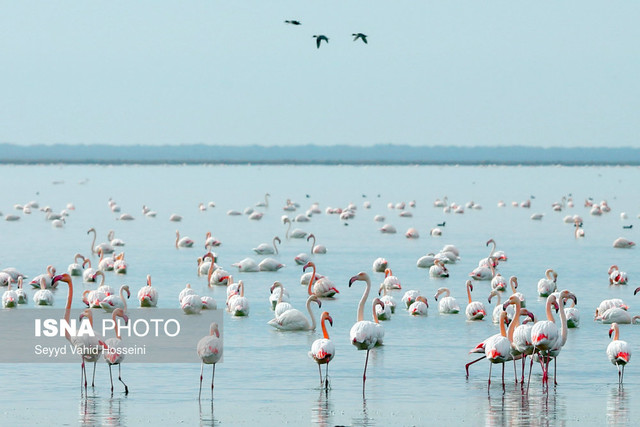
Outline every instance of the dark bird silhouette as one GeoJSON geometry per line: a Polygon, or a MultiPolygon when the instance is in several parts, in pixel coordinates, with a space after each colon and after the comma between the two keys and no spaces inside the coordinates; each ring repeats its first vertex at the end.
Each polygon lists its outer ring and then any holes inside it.
{"type": "Polygon", "coordinates": [[[359,39],[361,39],[365,44],[369,43],[367,41],[367,35],[366,35],[362,33],[353,33],[352,36],[354,36],[354,41],[356,41],[359,39]]]}
{"type": "Polygon", "coordinates": [[[301,25],[301,22],[297,20],[285,20],[284,22],[288,24],[295,25],[301,25]]]}
{"type": "Polygon", "coordinates": [[[325,35],[313,35],[314,38],[316,38],[316,42],[317,48],[320,48],[321,42],[324,40],[327,44],[329,40],[325,35]]]}
{"type": "Polygon", "coordinates": [[[446,221],[442,221],[444,222],[437,224],[437,226],[444,227],[446,225],[446,221]]]}
{"type": "Polygon", "coordinates": [[[634,226],[632,224],[630,225],[623,225],[623,229],[630,229],[634,226]]]}

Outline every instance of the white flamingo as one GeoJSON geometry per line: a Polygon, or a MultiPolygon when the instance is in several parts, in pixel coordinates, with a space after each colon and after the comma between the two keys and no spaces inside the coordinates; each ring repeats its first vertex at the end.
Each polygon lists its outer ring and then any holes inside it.
{"type": "Polygon", "coordinates": [[[450,296],[450,292],[448,288],[442,287],[437,290],[437,291],[434,297],[435,300],[438,301],[438,297],[442,294],[445,296],[440,300],[438,304],[439,312],[443,314],[456,314],[460,312],[460,308],[457,302],[454,298],[450,296]]]}
{"type": "Polygon", "coordinates": [[[504,380],[504,366],[505,362],[513,358],[511,351],[511,343],[508,338],[506,333],[505,326],[507,318],[506,312],[502,312],[500,318],[500,334],[497,334],[490,337],[484,342],[484,349],[485,355],[490,364],[488,384],[490,387],[491,381],[491,369],[494,364],[502,364],[502,385],[504,390],[505,385],[504,380]]]}
{"type": "Polygon", "coordinates": [[[297,228],[293,230],[291,230],[292,223],[290,219],[288,217],[284,217],[286,218],[283,218],[283,223],[286,224],[288,223],[288,227],[285,236],[287,240],[291,238],[301,239],[306,237],[307,236],[307,232],[297,228]]]}
{"type": "Polygon", "coordinates": [[[151,276],[147,274],[146,282],[147,280],[147,284],[140,289],[138,293],[138,298],[141,307],[156,307],[158,300],[158,293],[156,289],[151,285],[151,276]]]}
{"type": "Polygon", "coordinates": [[[360,272],[359,274],[350,278],[349,283],[349,288],[356,281],[364,281],[366,285],[365,290],[359,302],[357,313],[357,321],[352,327],[350,331],[350,342],[359,350],[366,350],[367,352],[363,376],[363,397],[365,392],[366,372],[368,362],[369,352],[372,348],[383,344],[384,330],[382,326],[378,324],[378,320],[375,311],[375,307],[378,303],[384,305],[377,297],[374,301],[373,310],[373,321],[364,321],[364,307],[371,288],[371,282],[368,274],[364,272],[360,272]]]}
{"type": "Polygon", "coordinates": [[[620,237],[613,242],[613,247],[616,248],[631,248],[636,245],[635,244],[634,242],[624,238],[620,237]]]}
{"type": "Polygon", "coordinates": [[[113,257],[105,257],[103,251],[100,247],[97,252],[100,258],[99,259],[98,266],[98,270],[105,271],[113,271],[114,269],[114,261],[113,257]]]}
{"type": "Polygon", "coordinates": [[[526,307],[526,300],[525,296],[521,293],[517,292],[518,284],[517,277],[515,276],[511,276],[509,280],[510,285],[512,290],[512,295],[515,295],[520,299],[521,307],[524,308],[526,307]]]}
{"type": "Polygon", "coordinates": [[[372,268],[374,272],[385,272],[388,266],[388,261],[384,258],[380,257],[376,259],[375,259],[373,263],[373,267],[372,268]]]}
{"type": "Polygon", "coordinates": [[[118,246],[125,246],[125,242],[121,239],[113,237],[115,236],[115,232],[112,230],[110,230],[107,238],[110,242],[111,246],[115,247],[118,246]]]}
{"type": "Polygon", "coordinates": [[[249,316],[250,308],[248,299],[244,295],[244,285],[242,280],[238,280],[238,285],[239,293],[231,297],[228,301],[228,309],[232,316],[241,317],[249,316]]]}
{"type": "Polygon", "coordinates": [[[115,309],[120,308],[126,313],[127,309],[127,305],[126,300],[124,297],[124,293],[127,292],[127,299],[131,298],[130,297],[130,290],[128,285],[122,285],[119,290],[119,296],[110,295],[103,299],[100,303],[100,307],[104,309],[107,312],[113,312],[115,309]]]}
{"type": "MultiPolygon", "coordinates": [[[[31,280],[30,285],[34,288],[41,288],[41,279],[44,279],[46,288],[50,288],[54,287],[52,279],[55,276],[56,270],[52,265],[48,265],[46,269],[47,272],[45,274],[41,274],[36,276],[31,280]]],[[[12,280],[17,280],[16,278],[12,280]]]]}
{"type": "Polygon", "coordinates": [[[97,271],[97,270],[92,267],[91,260],[87,258],[86,258],[83,263],[83,267],[84,269],[82,275],[84,283],[85,282],[95,282],[95,278],[97,271]]]}
{"type": "Polygon", "coordinates": [[[113,394],[112,365],[118,365],[118,380],[125,386],[125,395],[128,395],[128,387],[121,377],[121,365],[125,357],[125,353],[122,349],[122,340],[119,331],[119,325],[116,317],[121,317],[124,321],[125,325],[127,325],[129,320],[128,316],[125,314],[125,310],[121,308],[117,308],[113,310],[112,319],[114,323],[116,336],[117,337],[107,339],[104,343],[104,347],[105,351],[103,352],[104,358],[109,368],[111,387],[111,391],[113,394]]]}
{"type": "MultiPolygon", "coordinates": [[[[615,298],[611,299],[603,300],[596,309],[595,314],[594,320],[602,320],[602,315],[609,309],[613,307],[617,307],[624,310],[628,310],[628,305],[626,305],[622,299],[615,298]]],[[[634,296],[640,289],[639,287],[634,294],[634,296]]]]}
{"type": "Polygon", "coordinates": [[[294,308],[287,310],[279,316],[269,321],[268,324],[280,330],[291,331],[315,330],[316,325],[316,321],[312,311],[311,310],[311,302],[317,303],[320,309],[322,305],[321,302],[316,295],[311,295],[307,298],[306,307],[309,314],[309,321],[302,312],[294,308]]]}
{"type": "Polygon", "coordinates": [[[81,276],[83,272],[83,268],[82,263],[85,259],[85,257],[79,253],[75,255],[74,259],[74,263],[70,264],[67,269],[68,273],[72,276],[81,276]],[[77,261],[81,261],[80,263],[77,261]]]}
{"type": "Polygon", "coordinates": [[[216,322],[212,322],[210,326],[210,334],[200,339],[197,345],[197,353],[202,361],[201,365],[199,399],[201,396],[201,389],[202,385],[204,364],[212,364],[212,374],[211,391],[213,395],[215,371],[216,363],[220,361],[223,353],[223,342],[220,336],[218,325],[216,322]]]}
{"type": "Polygon", "coordinates": [[[16,308],[18,304],[18,295],[15,290],[12,289],[11,280],[9,282],[7,289],[2,296],[2,304],[3,308],[16,308]]]}
{"type": "Polygon", "coordinates": [[[445,278],[449,277],[449,273],[447,269],[442,261],[438,259],[434,259],[434,265],[431,266],[429,270],[429,274],[431,277],[438,278],[445,278]]]}
{"type": "Polygon", "coordinates": [[[385,273],[385,277],[382,283],[382,284],[386,290],[401,289],[402,289],[401,283],[397,276],[393,275],[392,271],[390,268],[386,268],[384,272],[385,273]]]}
{"type": "Polygon", "coordinates": [[[629,363],[632,353],[629,344],[625,341],[619,339],[619,328],[617,323],[612,323],[609,332],[610,339],[613,333],[613,338],[607,347],[606,352],[609,360],[618,368],[619,384],[623,384],[624,369],[627,363],[629,363]]]}
{"type": "Polygon", "coordinates": [[[320,377],[320,387],[328,388],[328,365],[335,355],[335,347],[333,343],[330,339],[327,331],[325,322],[328,321],[331,326],[333,326],[333,320],[327,311],[322,313],[320,321],[323,334],[323,338],[315,340],[312,344],[309,354],[318,365],[320,377]],[[321,370],[321,365],[326,364],[325,376],[325,380],[323,381],[321,370]]]}
{"type": "Polygon", "coordinates": [[[271,305],[271,307],[274,312],[275,317],[279,317],[283,313],[288,310],[294,307],[288,302],[289,298],[288,292],[286,291],[281,282],[275,281],[270,289],[271,293],[269,298],[271,305]]]}
{"type": "Polygon", "coordinates": [[[392,295],[388,294],[388,291],[384,284],[381,284],[379,290],[378,294],[380,297],[381,293],[382,295],[380,298],[382,302],[383,302],[385,306],[388,306],[392,314],[395,313],[396,303],[396,302],[392,295]]]}
{"type": "Polygon", "coordinates": [[[486,310],[483,303],[479,301],[473,301],[472,298],[471,293],[473,290],[473,286],[470,280],[467,280],[466,285],[468,297],[468,304],[465,310],[466,316],[468,320],[482,320],[486,315],[486,310]]]}
{"type": "Polygon", "coordinates": [[[189,248],[193,247],[194,243],[194,241],[188,237],[185,236],[181,238],[178,230],[176,230],[176,236],[175,245],[176,249],[181,248],[189,248]]]}
{"type": "Polygon", "coordinates": [[[414,315],[421,315],[425,316],[428,315],[428,303],[426,298],[422,296],[418,296],[412,304],[408,308],[409,314],[414,315]]]}
{"type": "Polygon", "coordinates": [[[17,288],[15,291],[18,299],[17,300],[18,304],[27,304],[28,302],[28,297],[26,293],[23,289],[23,280],[22,276],[19,276],[17,282],[17,288]]]}
{"type": "Polygon", "coordinates": [[[506,280],[500,273],[496,273],[494,277],[492,278],[491,283],[491,287],[493,290],[500,291],[505,291],[506,289],[506,280]]]}
{"type": "Polygon", "coordinates": [[[402,300],[407,308],[409,308],[413,302],[415,302],[418,296],[420,296],[420,292],[416,290],[410,290],[406,291],[402,298],[402,300]]]}
{"type": "Polygon", "coordinates": [[[255,248],[253,248],[253,250],[256,254],[263,255],[278,254],[278,249],[276,245],[276,241],[280,244],[282,243],[279,237],[275,236],[272,241],[272,246],[267,243],[262,243],[255,248]]]}
{"type": "MultiPolygon", "coordinates": [[[[95,368],[100,356],[100,349],[104,348],[105,344],[100,338],[98,334],[94,330],[93,334],[84,333],[71,338],[71,342],[76,349],[76,353],[81,355],[82,359],[82,372],[81,381],[84,380],[84,388],[87,389],[87,378],[85,364],[88,362],[93,362],[94,366],[91,386],[94,387],[95,383],[95,368]]],[[[91,309],[87,308],[81,314],[79,318],[81,323],[85,317],[88,319],[91,330],[93,330],[93,317],[91,309]]]]}
{"type": "Polygon", "coordinates": [[[608,269],[609,279],[609,283],[612,285],[624,285],[628,283],[628,276],[626,272],[620,271],[617,265],[613,265],[608,269]]]}
{"type": "Polygon", "coordinates": [[[277,271],[282,268],[286,266],[273,258],[264,258],[258,265],[259,271],[277,271]]]}
{"type": "Polygon", "coordinates": [[[558,274],[552,269],[547,269],[545,273],[545,278],[539,279],[537,286],[539,296],[548,297],[552,293],[556,291],[557,287],[556,283],[558,274]]]}
{"type": "Polygon", "coordinates": [[[310,233],[307,238],[307,242],[309,239],[313,239],[312,243],[311,252],[311,253],[316,254],[326,254],[327,252],[327,248],[323,245],[316,245],[316,238],[314,234],[310,233]]]}
{"type": "Polygon", "coordinates": [[[110,243],[106,242],[100,243],[99,245],[95,246],[94,247],[97,236],[96,230],[94,228],[90,228],[87,232],[87,234],[93,233],[93,239],[90,247],[91,253],[96,254],[98,250],[98,249],[102,249],[102,251],[106,254],[110,254],[114,252],[114,248],[113,247],[110,243]]]}
{"type": "Polygon", "coordinates": [[[35,305],[46,305],[50,306],[53,305],[54,299],[53,293],[47,289],[46,285],[46,281],[44,277],[41,277],[40,284],[40,289],[34,294],[33,298],[35,305]]]}
{"type": "Polygon", "coordinates": [[[329,279],[325,277],[319,278],[316,274],[316,267],[313,262],[309,262],[303,266],[303,271],[310,267],[312,268],[312,272],[308,287],[308,295],[314,294],[321,298],[332,298],[339,292],[333,283],[329,279]]]}

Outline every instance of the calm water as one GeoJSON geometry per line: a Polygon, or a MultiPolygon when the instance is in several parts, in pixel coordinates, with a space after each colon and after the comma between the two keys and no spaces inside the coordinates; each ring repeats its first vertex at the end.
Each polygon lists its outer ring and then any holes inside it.
{"type": "MultiPolygon", "coordinates": [[[[223,306],[225,288],[206,288],[206,279],[196,275],[196,258],[202,255],[205,232],[210,231],[223,243],[216,251],[221,265],[233,273],[231,264],[247,257],[261,260],[250,249],[279,235],[284,240],[277,258],[287,266],[276,273],[234,273],[234,279],[243,279],[251,306],[250,317],[235,319],[225,313],[225,358],[216,371],[215,398],[197,401],[200,364],[124,364],[122,372],[131,392],[126,397],[118,386],[111,398],[107,365],[99,363],[95,388],[82,398],[79,383],[79,364],[19,364],[0,364],[3,397],[0,407],[5,421],[26,424],[83,424],[131,425],[154,423],[216,424],[423,425],[434,420],[472,425],[539,424],[627,424],[640,417],[639,360],[632,360],[626,371],[624,389],[618,389],[616,368],[607,360],[608,326],[592,322],[594,308],[605,298],[620,297],[626,301],[632,314],[640,314],[633,292],[638,283],[637,248],[629,250],[612,249],[612,241],[621,235],[635,240],[638,226],[640,169],[636,168],[496,167],[390,167],[192,166],[186,167],[2,166],[0,212],[14,214],[13,204],[35,200],[58,211],[71,201],[76,206],[63,229],[54,229],[38,210],[16,222],[0,221],[0,268],[12,266],[32,277],[43,272],[48,263],[64,271],[78,252],[88,255],[91,241],[85,231],[94,226],[102,242],[111,228],[123,239],[130,272],[124,277],[108,273],[106,282],[115,288],[127,282],[134,297],[150,273],[164,308],[178,308],[177,295],[188,281],[202,295],[210,294],[223,306]],[[510,258],[497,269],[505,276],[517,275],[529,309],[543,317],[544,300],[536,297],[536,284],[548,267],[559,272],[558,285],[577,294],[583,323],[571,333],[558,361],[558,386],[543,393],[539,368],[535,370],[528,396],[513,384],[512,365],[506,365],[507,392],[503,393],[499,381],[500,367],[494,366],[492,387],[487,389],[488,362],[474,364],[469,380],[465,379],[464,364],[474,359],[467,351],[498,330],[491,321],[467,322],[464,315],[439,315],[433,296],[437,287],[448,286],[464,310],[467,302],[464,285],[469,273],[488,252],[485,242],[492,237],[510,258]],[[302,204],[296,215],[318,201],[323,213],[295,226],[314,233],[329,253],[312,256],[320,272],[334,281],[341,293],[333,300],[324,300],[322,309],[330,312],[335,322],[329,333],[337,348],[329,370],[331,389],[326,393],[319,389],[317,366],[306,354],[320,332],[280,333],[266,324],[273,316],[268,304],[269,286],[278,279],[288,288],[293,306],[303,308],[306,290],[298,283],[302,270],[292,259],[310,248],[305,240],[285,240],[281,216],[286,198],[302,204]],[[413,318],[400,308],[385,326],[385,346],[371,352],[365,401],[360,390],[365,355],[350,344],[348,336],[364,286],[361,281],[348,288],[348,279],[360,271],[371,272],[372,261],[379,256],[385,257],[404,288],[394,293],[398,302],[405,290],[418,289],[431,304],[428,317],[413,318]],[[462,260],[450,266],[449,279],[430,279],[427,270],[416,268],[416,259],[449,243],[459,246],[462,260]],[[273,196],[261,222],[225,215],[228,209],[244,210],[262,200],[267,191],[273,196]],[[484,209],[465,209],[464,215],[444,214],[432,201],[445,196],[461,205],[472,200],[484,209]],[[607,270],[614,262],[630,275],[630,286],[609,288],[607,270]],[[325,207],[345,207],[350,201],[358,205],[357,216],[346,225],[335,215],[324,214],[325,207]],[[590,216],[583,204],[586,197],[608,201],[613,211],[600,217],[590,216]],[[561,222],[565,214],[582,214],[586,238],[575,240],[572,225],[561,222]],[[412,218],[400,218],[386,203],[416,200],[412,218]],[[382,235],[372,217],[380,213],[399,230],[397,235],[382,235]],[[197,248],[175,250],[175,228],[196,241],[197,248]],[[106,203],[111,196],[135,221],[117,221],[106,203]],[[553,213],[551,204],[572,193],[576,208],[553,213]],[[431,237],[428,230],[446,219],[443,236],[431,237]],[[523,201],[533,195],[531,210],[509,206],[512,201],[523,201]],[[409,227],[418,228],[422,237],[411,241],[402,236],[409,227]],[[155,219],[142,216],[143,203],[159,213],[155,219]],[[197,205],[214,201],[217,207],[200,212],[197,205]],[[185,217],[180,224],[167,221],[172,212],[185,217]],[[530,214],[545,213],[543,221],[530,221],[530,214]],[[635,224],[634,230],[622,229],[622,224],[635,224]],[[371,201],[372,209],[363,209],[363,201],[371,201]],[[629,213],[628,221],[619,219],[622,211],[629,213]],[[497,201],[504,200],[508,207],[498,208],[497,201]]],[[[637,348],[640,328],[623,324],[620,337],[637,348]]],[[[477,281],[473,298],[486,303],[490,283],[477,281]]],[[[55,306],[63,308],[67,291],[57,291],[55,306]]],[[[381,275],[371,273],[374,288],[381,282],[381,275]]],[[[75,288],[95,288],[76,279],[75,288]]],[[[364,315],[370,318],[371,296],[364,315]]],[[[32,302],[20,310],[35,310],[32,302]]],[[[77,295],[74,308],[83,305],[77,295]]]]}

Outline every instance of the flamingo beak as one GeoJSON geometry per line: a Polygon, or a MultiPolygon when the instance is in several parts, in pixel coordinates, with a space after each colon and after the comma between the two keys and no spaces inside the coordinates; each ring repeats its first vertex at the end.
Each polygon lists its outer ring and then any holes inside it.
{"type": "Polygon", "coordinates": [[[506,311],[508,307],[511,303],[512,302],[508,301],[504,303],[503,306],[503,310],[506,311]]]}
{"type": "Polygon", "coordinates": [[[328,315],[327,319],[329,322],[332,327],[333,325],[333,319],[329,316],[328,315]]]}
{"type": "Polygon", "coordinates": [[[349,283],[349,287],[351,287],[351,286],[354,282],[358,280],[358,276],[354,276],[350,278],[349,283]]]}
{"type": "Polygon", "coordinates": [[[130,318],[126,315],[124,315],[123,318],[125,322],[125,325],[128,325],[129,319],[130,318]]]}
{"type": "Polygon", "coordinates": [[[640,287],[636,288],[634,291],[634,295],[635,295],[640,291],[640,287]]]}
{"type": "Polygon", "coordinates": [[[613,329],[610,329],[608,335],[609,333],[609,338],[611,338],[613,331],[613,329]]]}

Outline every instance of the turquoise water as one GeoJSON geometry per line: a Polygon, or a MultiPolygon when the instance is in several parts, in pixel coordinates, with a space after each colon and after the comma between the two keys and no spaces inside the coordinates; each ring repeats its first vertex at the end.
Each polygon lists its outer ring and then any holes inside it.
{"type": "MultiPolygon", "coordinates": [[[[160,294],[160,308],[178,308],[178,294],[188,282],[202,295],[212,295],[222,307],[226,289],[206,287],[206,279],[196,274],[196,258],[203,255],[204,234],[209,231],[223,243],[216,251],[220,265],[244,282],[252,313],[246,318],[232,318],[224,312],[224,361],[217,368],[213,401],[206,386],[198,403],[199,364],[187,363],[122,365],[122,374],[131,391],[126,397],[117,383],[111,397],[107,364],[98,364],[95,388],[81,395],[79,364],[19,364],[0,364],[5,399],[0,405],[6,422],[37,423],[132,425],[147,423],[229,424],[422,425],[432,421],[497,425],[517,423],[564,424],[626,424],[637,418],[638,373],[634,358],[626,369],[624,389],[618,389],[616,368],[607,360],[608,327],[592,321],[594,310],[602,299],[623,297],[632,314],[640,314],[632,292],[638,284],[637,249],[614,249],[611,242],[621,236],[636,240],[636,229],[623,229],[622,224],[637,224],[640,169],[628,167],[503,167],[177,166],[2,166],[2,214],[18,213],[12,206],[35,200],[60,212],[69,202],[75,205],[63,228],[55,229],[37,209],[15,222],[0,221],[0,268],[14,267],[33,278],[51,264],[63,272],[77,251],[88,256],[91,240],[85,231],[95,226],[100,243],[111,228],[124,241],[129,270],[124,277],[108,272],[106,282],[115,288],[130,284],[133,299],[149,273],[160,294]],[[464,364],[476,358],[467,352],[498,329],[491,321],[468,322],[463,315],[439,315],[433,296],[438,287],[447,285],[463,309],[466,305],[465,280],[478,261],[489,253],[485,243],[491,237],[510,258],[497,269],[505,276],[517,275],[529,309],[544,317],[544,299],[536,297],[536,284],[548,267],[558,271],[558,286],[575,292],[582,317],[581,327],[572,331],[558,359],[558,386],[543,392],[540,370],[535,368],[528,395],[513,383],[513,368],[507,364],[505,394],[500,385],[500,366],[494,366],[491,388],[487,388],[488,362],[472,365],[470,379],[465,379],[464,364]],[[269,287],[277,279],[289,290],[293,306],[303,310],[306,290],[298,281],[303,269],[292,258],[310,248],[305,240],[285,239],[281,215],[304,213],[316,201],[323,212],[294,226],[314,233],[329,253],[312,257],[320,272],[332,279],[341,293],[333,300],[324,300],[322,309],[330,312],[335,322],[329,332],[337,350],[329,369],[331,390],[321,392],[316,364],[306,354],[321,331],[285,333],[270,328],[269,287]],[[364,286],[361,281],[348,288],[348,279],[362,270],[370,273],[375,290],[383,277],[370,271],[374,258],[385,257],[404,288],[392,294],[399,301],[405,290],[417,289],[429,299],[429,316],[415,319],[400,309],[385,326],[385,345],[370,353],[365,400],[362,396],[362,376],[365,354],[350,344],[348,336],[364,286]],[[277,236],[284,241],[276,258],[287,266],[277,272],[239,273],[231,264],[247,257],[262,259],[250,249],[277,236]],[[436,252],[447,243],[459,247],[462,260],[449,266],[449,279],[430,279],[427,270],[416,268],[416,260],[428,252],[436,252]],[[241,211],[263,200],[266,191],[272,196],[261,221],[225,214],[230,208],[241,211]],[[433,206],[434,199],[444,197],[463,205],[472,200],[484,208],[453,215],[433,206]],[[609,288],[607,268],[614,263],[630,275],[629,286],[609,288]],[[358,206],[356,216],[346,224],[335,215],[325,214],[325,207],[345,207],[351,202],[358,206]],[[582,205],[587,197],[608,201],[612,211],[597,218],[582,205]],[[573,226],[561,220],[567,214],[582,215],[586,238],[574,239],[573,226]],[[175,250],[175,229],[197,241],[194,248],[175,250]],[[392,236],[379,233],[374,215],[380,214],[399,231],[392,236]],[[107,205],[110,197],[136,220],[118,221],[107,205]],[[576,207],[554,213],[550,205],[571,193],[576,207]],[[416,201],[407,219],[386,204],[416,201]],[[287,198],[302,205],[295,213],[282,210],[287,198]],[[533,196],[531,209],[512,208],[511,201],[521,202],[533,196]],[[442,237],[429,237],[429,230],[445,220],[442,237]],[[406,239],[403,234],[410,226],[419,229],[420,239],[406,239]],[[156,219],[142,216],[142,204],[158,212],[156,219]],[[167,220],[173,212],[185,217],[179,224],[167,220]],[[214,201],[216,206],[200,212],[198,204],[214,201]],[[542,221],[529,220],[532,213],[544,213],[542,221]],[[505,200],[507,207],[497,208],[498,200],[505,200]],[[629,219],[620,220],[620,212],[627,212],[629,219]]],[[[622,325],[620,336],[635,348],[640,332],[634,325],[622,325]]],[[[489,282],[475,282],[474,300],[487,301],[489,282]]],[[[56,291],[55,307],[64,307],[66,290],[56,291]]],[[[371,295],[365,309],[365,319],[371,319],[371,295]]],[[[77,279],[75,289],[95,289],[77,279]]],[[[81,309],[80,295],[75,296],[73,306],[81,309]]],[[[31,302],[20,310],[36,310],[31,302]]]]}

